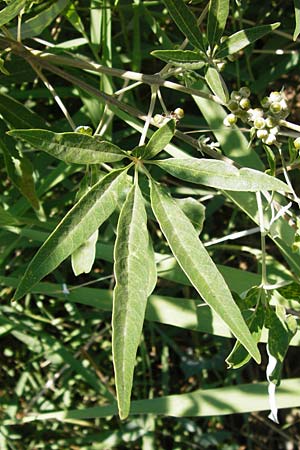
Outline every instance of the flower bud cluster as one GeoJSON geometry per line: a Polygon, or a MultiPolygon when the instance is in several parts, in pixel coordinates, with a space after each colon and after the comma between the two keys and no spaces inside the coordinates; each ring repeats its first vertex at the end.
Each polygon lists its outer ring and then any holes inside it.
{"type": "MultiPolygon", "coordinates": [[[[262,108],[252,108],[249,98],[251,92],[247,87],[243,87],[238,91],[233,91],[227,106],[231,113],[226,116],[223,123],[227,126],[231,126],[235,124],[239,118],[244,122],[248,123],[252,126],[251,131],[253,136],[254,135],[264,143],[271,146],[277,142],[277,135],[279,131],[279,123],[281,119],[285,119],[289,113],[288,106],[282,92],[272,91],[268,97],[264,97],[261,102],[262,108]]],[[[300,139],[299,141],[299,149],[300,147],[300,139]]]]}

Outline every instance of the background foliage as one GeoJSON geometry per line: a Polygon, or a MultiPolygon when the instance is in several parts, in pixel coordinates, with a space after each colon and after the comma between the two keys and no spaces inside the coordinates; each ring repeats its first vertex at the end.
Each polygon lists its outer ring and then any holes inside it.
{"type": "MultiPolygon", "coordinates": [[[[187,5],[178,1],[36,1],[14,0],[2,3],[0,14],[1,37],[0,84],[1,169],[0,244],[1,283],[0,326],[1,344],[0,449],[213,448],[298,448],[300,437],[296,427],[299,421],[299,333],[296,321],[299,316],[299,273],[298,188],[299,84],[299,2],[193,1],[187,5]],[[116,368],[125,366],[126,375],[133,369],[135,352],[132,337],[138,345],[139,333],[131,316],[126,340],[122,340],[122,329],[112,337],[111,318],[114,282],[116,298],[125,301],[122,260],[123,244],[128,244],[128,261],[138,241],[139,256],[129,282],[133,311],[140,303],[138,288],[148,286],[147,296],[154,288],[153,243],[158,280],[154,291],[147,300],[143,332],[136,359],[130,416],[125,422],[118,419],[112,356],[112,340],[116,368]],[[257,118],[244,106],[237,111],[228,109],[230,93],[247,85],[253,107],[272,92],[283,92],[290,116],[271,114],[278,129],[273,143],[260,136],[257,118]],[[222,298],[214,305],[217,289],[215,266],[200,269],[192,258],[203,258],[207,251],[225,280],[235,301],[250,327],[254,340],[245,337],[246,348],[259,360],[254,341],[260,341],[261,365],[254,363],[240,344],[235,345],[229,327],[240,340],[245,336],[241,315],[230,323],[231,313],[240,314],[238,307],[226,315],[227,302],[222,311],[222,298]],[[34,260],[35,253],[75,203],[76,213],[63,220],[78,220],[76,239],[62,226],[34,260]],[[269,407],[267,376],[277,384],[276,399],[281,423],[277,425],[267,419],[269,407]],[[88,128],[80,128],[81,135],[67,134],[79,126],[89,126],[99,137],[92,137],[88,128]],[[276,368],[266,375],[270,354],[276,357],[276,368]],[[128,169],[129,179],[121,169],[131,162],[142,170],[128,169]],[[149,242],[141,228],[148,215],[149,242]],[[117,354],[124,344],[131,359],[117,354]],[[273,192],[263,195],[254,193],[263,187],[273,192]],[[146,272],[141,256],[147,254],[149,263],[146,272]],[[174,241],[175,229],[182,224],[178,240],[174,241]],[[160,185],[148,183],[149,172],[160,185]],[[147,175],[139,162],[146,160],[147,175]],[[177,200],[172,204],[164,189],[177,200]],[[109,195],[103,207],[103,191],[109,195]],[[237,126],[225,127],[238,118],[237,126]],[[196,244],[199,233],[204,246],[196,244]],[[213,308],[202,302],[199,293],[213,308]]],[[[121,407],[129,408],[127,389],[132,380],[129,376],[119,397],[119,414],[126,416],[121,407]]],[[[115,319],[115,331],[121,321],[115,319]]]]}

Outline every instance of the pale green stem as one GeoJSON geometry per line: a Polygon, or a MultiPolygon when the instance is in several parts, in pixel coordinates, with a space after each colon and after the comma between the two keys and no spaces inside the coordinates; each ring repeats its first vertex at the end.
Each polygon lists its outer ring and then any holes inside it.
{"type": "Polygon", "coordinates": [[[295,191],[290,180],[287,169],[286,170],[286,165],[282,152],[280,145],[277,146],[279,152],[282,164],[282,169],[286,182],[290,189],[291,190],[294,201],[297,203],[299,208],[300,208],[300,200],[295,191]]]}
{"type": "Polygon", "coordinates": [[[152,118],[155,105],[157,97],[157,93],[158,87],[154,85],[155,86],[151,86],[151,98],[148,112],[144,126],[142,133],[140,138],[139,145],[140,146],[144,145],[149,127],[152,118]]]}
{"type": "Polygon", "coordinates": [[[282,120],[279,121],[279,125],[282,126],[283,126],[292,130],[296,131],[300,133],[300,126],[290,122],[282,119],[282,120]]]}
{"type": "Polygon", "coordinates": [[[264,222],[263,203],[262,205],[261,193],[257,191],[256,196],[259,219],[259,224],[261,236],[261,245],[262,259],[261,263],[262,267],[262,274],[261,283],[262,287],[266,284],[268,284],[267,280],[266,261],[266,247],[265,238],[267,233],[265,229],[264,222]]]}
{"type": "Polygon", "coordinates": [[[70,126],[74,131],[76,127],[76,126],[73,121],[66,108],[64,104],[57,93],[55,89],[44,75],[40,69],[35,65],[33,61],[29,60],[29,62],[33,69],[42,81],[53,97],[59,107],[67,120],[70,126]]]}

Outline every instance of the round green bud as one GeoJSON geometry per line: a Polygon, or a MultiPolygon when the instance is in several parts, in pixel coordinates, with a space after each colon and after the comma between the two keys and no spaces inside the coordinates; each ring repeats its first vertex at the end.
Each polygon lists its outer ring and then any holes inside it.
{"type": "Polygon", "coordinates": [[[230,96],[232,100],[237,101],[239,101],[241,98],[241,96],[239,92],[237,91],[232,91],[230,96]]]}
{"type": "Polygon", "coordinates": [[[275,114],[277,114],[281,112],[282,111],[282,107],[280,103],[278,102],[274,102],[272,103],[271,103],[270,107],[270,111],[275,114]]]}
{"type": "Polygon", "coordinates": [[[265,119],[261,117],[257,117],[254,121],[254,127],[257,129],[261,129],[265,128],[265,119]]]}
{"type": "Polygon", "coordinates": [[[234,125],[237,121],[237,119],[236,115],[231,113],[227,115],[223,122],[225,126],[230,126],[234,125]]]}
{"type": "Polygon", "coordinates": [[[251,105],[251,104],[248,98],[242,98],[239,103],[240,107],[244,110],[246,110],[250,109],[251,105]]]}
{"type": "Polygon", "coordinates": [[[269,98],[269,99],[271,103],[276,102],[280,102],[281,98],[282,100],[282,95],[281,93],[277,91],[274,91],[270,93],[269,98]]]}
{"type": "Polygon", "coordinates": [[[276,126],[277,124],[277,120],[270,116],[269,115],[266,119],[266,125],[268,128],[272,128],[276,126]]]}
{"type": "Polygon", "coordinates": [[[174,111],[174,113],[178,119],[182,119],[184,116],[184,110],[181,108],[176,108],[174,111]]]}
{"type": "Polygon", "coordinates": [[[265,139],[267,138],[269,134],[267,130],[265,129],[259,129],[256,134],[259,139],[265,139]]]}
{"type": "Polygon", "coordinates": [[[261,100],[261,104],[263,108],[268,108],[270,105],[270,101],[269,97],[265,97],[261,100]]]}
{"type": "Polygon", "coordinates": [[[239,90],[239,94],[243,97],[249,98],[248,97],[250,96],[251,92],[249,88],[245,86],[243,88],[242,86],[239,90]]]}
{"type": "Polygon", "coordinates": [[[268,145],[272,145],[276,143],[276,139],[277,140],[275,135],[273,134],[269,134],[267,138],[262,140],[264,141],[263,142],[267,144],[268,145]]]}
{"type": "Polygon", "coordinates": [[[293,145],[294,143],[294,147],[298,150],[300,150],[300,137],[299,137],[295,139],[293,145]]]}
{"type": "Polygon", "coordinates": [[[269,132],[272,134],[276,135],[276,133],[277,135],[279,131],[279,127],[277,126],[270,128],[269,132]]]}
{"type": "Polygon", "coordinates": [[[227,106],[230,111],[234,112],[238,110],[239,106],[239,104],[235,101],[229,101],[228,105],[227,106]]]}
{"type": "Polygon", "coordinates": [[[93,131],[91,127],[87,126],[78,126],[74,131],[77,133],[83,134],[91,136],[93,135],[93,131]]]}

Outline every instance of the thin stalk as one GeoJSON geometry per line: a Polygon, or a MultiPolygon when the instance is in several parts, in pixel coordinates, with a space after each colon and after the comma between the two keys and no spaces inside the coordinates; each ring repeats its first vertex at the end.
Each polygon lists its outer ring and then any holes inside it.
{"type": "Polygon", "coordinates": [[[149,128],[153,114],[157,97],[157,93],[158,87],[154,85],[154,86],[151,87],[151,98],[148,112],[144,126],[142,133],[140,138],[139,145],[140,146],[144,145],[147,134],[147,132],[149,128]]]}
{"type": "Polygon", "coordinates": [[[282,166],[282,170],[287,184],[291,190],[294,201],[297,203],[299,208],[300,208],[300,200],[295,191],[290,180],[283,155],[282,152],[281,147],[279,144],[277,147],[281,160],[282,166]]]}
{"type": "Polygon", "coordinates": [[[72,129],[75,130],[76,126],[71,117],[68,111],[55,89],[51,84],[46,77],[39,68],[35,65],[33,61],[29,60],[29,63],[38,76],[42,81],[53,97],[55,101],[61,110],[69,124],[72,129]]]}
{"type": "Polygon", "coordinates": [[[264,224],[263,204],[262,203],[261,194],[262,193],[258,192],[256,194],[256,198],[258,210],[259,220],[259,224],[261,236],[261,243],[262,261],[261,259],[262,269],[261,286],[264,287],[264,285],[268,284],[267,280],[266,261],[266,244],[265,240],[267,232],[266,232],[264,224]]]}

